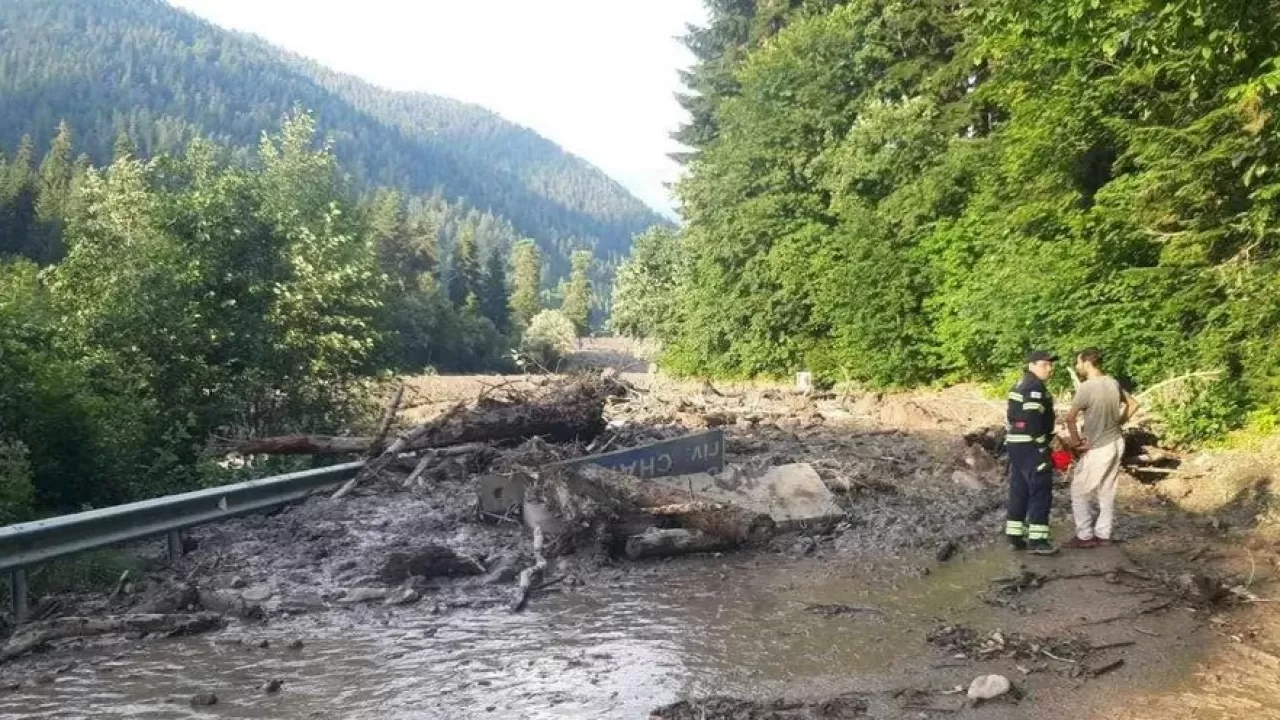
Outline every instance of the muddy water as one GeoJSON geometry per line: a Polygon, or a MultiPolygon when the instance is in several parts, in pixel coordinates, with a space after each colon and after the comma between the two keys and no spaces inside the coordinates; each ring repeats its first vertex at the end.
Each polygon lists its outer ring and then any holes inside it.
{"type": "Polygon", "coordinates": [[[0,718],[379,718],[645,718],[649,709],[690,694],[723,693],[752,697],[874,689],[890,684],[894,666],[921,652],[922,634],[938,618],[980,613],[972,598],[991,576],[1007,571],[1007,556],[994,554],[921,578],[834,575],[820,559],[802,562],[768,559],[734,567],[714,559],[677,562],[660,572],[622,579],[615,586],[540,597],[526,614],[510,615],[503,608],[432,616],[425,605],[407,610],[365,609],[360,619],[332,616],[275,625],[249,633],[250,644],[230,642],[229,634],[141,644],[117,659],[120,648],[76,652],[77,667],[0,699],[0,718]],[[847,616],[823,617],[806,609],[810,603],[843,603],[877,608],[847,616]],[[194,710],[187,701],[196,692],[215,692],[218,705],[194,710]],[[268,696],[258,686],[273,677],[285,680],[282,692],[268,696]],[[302,649],[287,648],[294,637],[306,641],[302,649]],[[893,590],[894,605],[883,605],[887,589],[893,590]]]}

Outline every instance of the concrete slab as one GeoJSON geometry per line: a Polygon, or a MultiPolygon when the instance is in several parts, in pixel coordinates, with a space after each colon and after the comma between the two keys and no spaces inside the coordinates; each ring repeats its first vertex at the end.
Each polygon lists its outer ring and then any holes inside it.
{"type": "Polygon", "coordinates": [[[841,520],[845,516],[834,496],[811,465],[801,463],[771,467],[761,474],[745,474],[732,468],[718,476],[701,473],[662,478],[653,478],[649,480],[690,494],[690,500],[730,504],[768,514],[777,524],[779,530],[789,530],[821,525],[841,520]]]}

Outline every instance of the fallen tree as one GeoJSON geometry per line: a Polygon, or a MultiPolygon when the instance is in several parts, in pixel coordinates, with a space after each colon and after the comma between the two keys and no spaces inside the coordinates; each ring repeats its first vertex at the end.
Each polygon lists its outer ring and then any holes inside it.
{"type": "Polygon", "coordinates": [[[666,529],[652,528],[646,532],[628,537],[625,543],[625,555],[632,560],[656,557],[670,557],[680,555],[707,552],[715,552],[730,549],[733,543],[728,540],[697,531],[680,528],[666,529]]]}
{"type": "Polygon", "coordinates": [[[648,526],[675,524],[688,530],[694,530],[718,541],[722,549],[750,543],[768,536],[776,525],[768,515],[732,505],[694,502],[684,492],[599,466],[587,465],[552,468],[541,473],[532,492],[560,522],[565,537],[558,538],[560,546],[582,544],[585,535],[592,539],[641,534],[636,521],[638,513],[649,516],[648,526]]]}
{"type": "Polygon", "coordinates": [[[134,614],[93,618],[85,617],[67,617],[27,626],[11,638],[0,653],[0,662],[11,660],[39,648],[47,643],[63,639],[91,637],[112,634],[135,633],[160,634],[170,637],[200,633],[221,628],[225,619],[217,613],[195,613],[191,614],[134,614]]]}
{"type": "MultiPolygon", "coordinates": [[[[603,408],[607,399],[624,391],[625,387],[613,378],[583,376],[570,378],[550,386],[532,397],[512,390],[502,398],[482,397],[472,403],[455,405],[440,416],[401,435],[381,455],[391,455],[469,443],[493,443],[539,436],[551,442],[591,441],[604,429],[603,408]]],[[[266,454],[347,454],[368,452],[381,443],[376,436],[289,435],[253,440],[243,443],[236,450],[243,455],[266,454]]]]}

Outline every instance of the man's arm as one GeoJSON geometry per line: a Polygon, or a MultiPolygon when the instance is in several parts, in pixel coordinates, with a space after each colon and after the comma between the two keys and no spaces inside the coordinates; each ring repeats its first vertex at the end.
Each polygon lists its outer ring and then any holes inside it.
{"type": "Polygon", "coordinates": [[[1078,419],[1079,409],[1074,403],[1068,412],[1066,418],[1066,425],[1069,433],[1071,447],[1078,449],[1085,449],[1086,444],[1080,435],[1078,427],[1078,419]]]}
{"type": "Polygon", "coordinates": [[[1129,393],[1121,389],[1123,400],[1125,405],[1125,409],[1120,419],[1120,425],[1123,426],[1136,415],[1140,407],[1139,402],[1129,393]]]}
{"type": "Polygon", "coordinates": [[[1078,450],[1087,450],[1086,443],[1081,437],[1079,430],[1079,412],[1088,410],[1090,399],[1088,391],[1078,388],[1072,400],[1071,407],[1066,417],[1066,423],[1070,438],[1071,446],[1078,450]]]}

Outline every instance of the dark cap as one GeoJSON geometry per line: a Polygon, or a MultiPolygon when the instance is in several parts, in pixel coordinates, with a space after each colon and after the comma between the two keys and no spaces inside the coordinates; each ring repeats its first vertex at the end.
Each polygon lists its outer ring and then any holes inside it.
{"type": "Polygon", "coordinates": [[[1054,353],[1044,350],[1035,350],[1027,354],[1027,364],[1045,361],[1052,362],[1056,362],[1058,358],[1054,353]]]}

